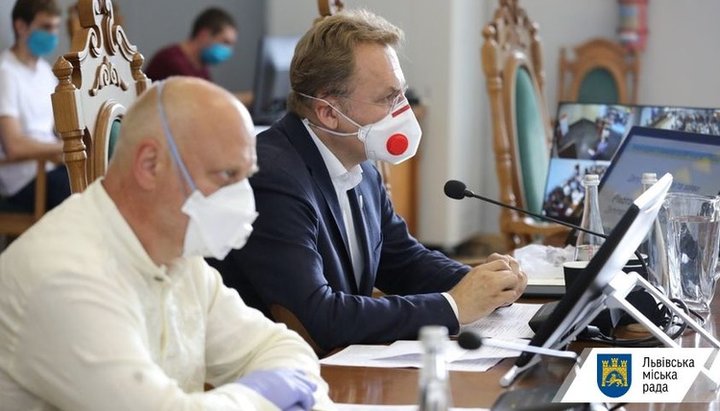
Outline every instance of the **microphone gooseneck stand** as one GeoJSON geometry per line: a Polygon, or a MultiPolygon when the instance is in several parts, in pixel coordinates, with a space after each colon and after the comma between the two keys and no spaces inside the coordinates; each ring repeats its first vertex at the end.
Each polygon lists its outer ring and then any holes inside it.
{"type": "MultiPolygon", "coordinates": [[[[444,192],[446,196],[458,200],[465,198],[475,198],[501,207],[510,209],[542,220],[554,223],[599,237],[606,239],[607,235],[589,230],[567,222],[543,215],[532,212],[518,207],[503,203],[487,197],[479,195],[467,189],[465,184],[457,180],[448,180],[444,186],[444,192]]],[[[634,254],[641,265],[645,273],[649,272],[645,261],[636,249],[634,254]]]]}

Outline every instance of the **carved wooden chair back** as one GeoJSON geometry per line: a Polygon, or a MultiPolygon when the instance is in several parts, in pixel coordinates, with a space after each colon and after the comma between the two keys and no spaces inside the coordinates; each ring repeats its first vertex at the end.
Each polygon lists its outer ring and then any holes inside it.
{"type": "Polygon", "coordinates": [[[592,103],[621,104],[636,104],[640,60],[637,54],[627,50],[620,44],[611,40],[600,38],[594,38],[573,48],[574,59],[570,59],[565,48],[561,49],[559,68],[558,97],[560,101],[574,101],[592,103]]]}
{"type": "Polygon", "coordinates": [[[112,0],[79,0],[78,7],[80,29],[74,34],[70,52],[58,58],[52,70],[60,81],[52,98],[56,127],[64,143],[64,159],[68,169],[72,192],[81,192],[93,181],[105,173],[108,161],[119,133],[120,123],[129,106],[149,87],[150,81],[141,70],[144,59],[135,46],[130,43],[124,30],[115,20],[112,0]]]}
{"type": "MultiPolygon", "coordinates": [[[[505,203],[537,212],[541,211],[544,187],[548,168],[551,138],[550,123],[544,95],[545,77],[542,58],[542,48],[537,26],[518,4],[518,0],[501,0],[493,18],[483,29],[482,61],[490,103],[496,168],[499,182],[500,200],[505,203]]],[[[500,212],[500,230],[506,239],[507,247],[513,248],[532,241],[534,237],[550,235],[566,231],[562,226],[540,224],[515,211],[503,208],[500,212]]]]}

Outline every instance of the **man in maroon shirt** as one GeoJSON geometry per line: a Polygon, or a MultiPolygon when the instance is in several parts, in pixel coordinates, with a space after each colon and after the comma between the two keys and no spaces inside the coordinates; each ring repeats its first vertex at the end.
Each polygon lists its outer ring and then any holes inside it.
{"type": "Polygon", "coordinates": [[[231,57],[233,47],[237,38],[237,29],[233,18],[226,12],[218,8],[209,8],[201,13],[194,21],[190,38],[180,43],[168,46],[157,52],[151,60],[145,72],[150,79],[157,81],[176,75],[199,77],[211,81],[210,73],[208,67],[225,61],[231,57]]]}

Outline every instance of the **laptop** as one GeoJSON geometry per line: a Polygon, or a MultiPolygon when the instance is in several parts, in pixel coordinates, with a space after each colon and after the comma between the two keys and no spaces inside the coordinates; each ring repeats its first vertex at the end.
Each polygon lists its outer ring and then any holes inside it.
{"type": "Polygon", "coordinates": [[[642,192],[641,177],[644,172],[652,172],[659,176],[670,172],[675,178],[669,191],[692,193],[712,196],[720,194],[720,136],[650,128],[636,126],[631,129],[614,156],[601,181],[599,189],[599,201],[602,220],[605,232],[610,232],[616,225],[629,205],[642,192]]]}

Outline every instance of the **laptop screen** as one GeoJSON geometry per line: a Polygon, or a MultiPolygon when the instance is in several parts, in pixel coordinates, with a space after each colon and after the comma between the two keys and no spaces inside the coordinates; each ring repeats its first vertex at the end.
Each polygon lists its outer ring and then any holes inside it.
{"type": "Polygon", "coordinates": [[[713,196],[720,193],[720,137],[694,133],[638,127],[633,127],[617,151],[601,182],[599,193],[599,203],[604,228],[607,233],[616,225],[629,205],[642,192],[641,177],[644,172],[653,172],[660,176],[669,172],[675,177],[670,191],[700,194],[713,196]]]}
{"type": "MultiPolygon", "coordinates": [[[[688,131],[698,133],[720,135],[720,110],[699,108],[572,103],[563,102],[558,105],[557,122],[554,131],[553,144],[543,200],[543,213],[548,216],[575,224],[580,224],[583,204],[584,190],[580,183],[584,174],[593,173],[603,176],[613,157],[619,150],[631,127],[639,125],[648,127],[688,131]]],[[[612,227],[605,223],[607,233],[612,227]]],[[[638,180],[638,191],[641,186],[638,180]]],[[[616,217],[612,222],[617,223],[616,217]]]]}

